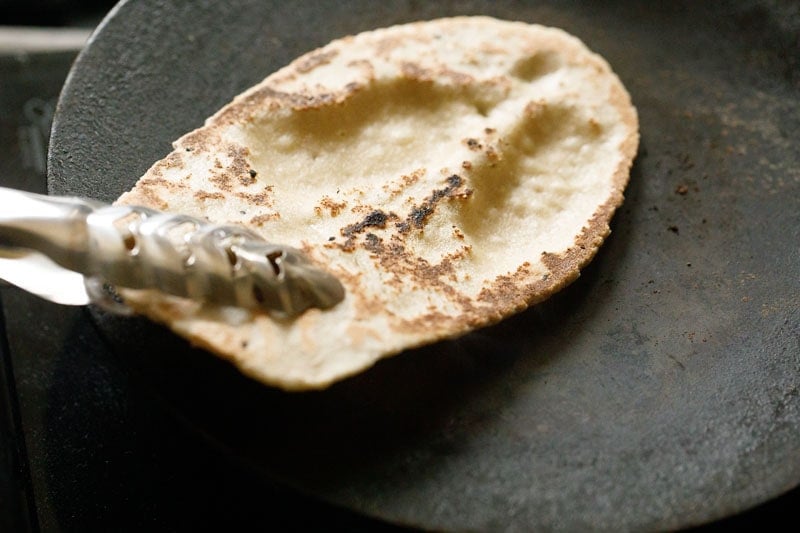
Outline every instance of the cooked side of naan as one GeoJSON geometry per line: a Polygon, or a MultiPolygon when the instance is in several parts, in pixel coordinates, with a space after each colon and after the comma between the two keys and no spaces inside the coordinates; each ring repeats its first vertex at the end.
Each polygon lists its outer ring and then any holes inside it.
{"type": "Polygon", "coordinates": [[[239,96],[195,130],[176,141],[173,152],[153,166],[119,202],[205,217],[216,223],[244,225],[273,241],[302,249],[316,265],[340,278],[347,292],[345,300],[330,310],[313,309],[292,320],[278,320],[266,313],[215,307],[147,291],[125,291],[126,300],[139,312],[165,324],[194,343],[228,359],[253,378],[289,390],[320,388],[372,366],[377,360],[412,347],[459,335],[494,322],[543,300],[574,280],[609,233],[609,220],[621,202],[638,142],[638,118],[626,90],[606,62],[575,38],[558,29],[481,17],[459,17],[395,26],[340,39],[303,56],[239,96]]]}

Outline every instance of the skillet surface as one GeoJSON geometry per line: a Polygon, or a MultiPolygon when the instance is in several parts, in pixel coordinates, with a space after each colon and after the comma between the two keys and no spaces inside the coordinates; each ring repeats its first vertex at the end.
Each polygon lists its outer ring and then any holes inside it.
{"type": "Polygon", "coordinates": [[[613,234],[580,279],[556,297],[498,325],[459,339],[404,353],[326,391],[289,395],[251,383],[225,364],[146,322],[93,314],[107,343],[188,423],[237,461],[313,496],[386,521],[430,529],[677,528],[725,516],[775,496],[800,483],[800,164],[795,142],[800,135],[798,11],[772,2],[673,2],[667,6],[621,1],[604,3],[404,2],[267,3],[254,0],[185,3],[144,0],[120,4],[106,19],[76,63],[61,96],[51,140],[50,192],[113,200],[169,149],[169,143],[242,91],[297,56],[336,37],[391,24],[446,15],[479,13],[563,27],[607,58],[629,90],[640,113],[642,143],[625,202],[612,224],[613,234]]]}

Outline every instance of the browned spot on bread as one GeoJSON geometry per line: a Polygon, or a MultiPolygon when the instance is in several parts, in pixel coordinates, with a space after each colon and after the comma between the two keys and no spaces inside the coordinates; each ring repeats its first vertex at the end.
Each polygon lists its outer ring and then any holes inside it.
{"type": "Polygon", "coordinates": [[[160,195],[152,188],[148,187],[142,187],[139,192],[144,198],[146,202],[140,202],[144,205],[152,207],[163,211],[168,210],[169,206],[168,202],[162,199],[160,195]]]}
{"type": "Polygon", "coordinates": [[[406,187],[413,185],[415,183],[422,177],[426,174],[426,168],[420,168],[413,171],[412,173],[401,176],[403,183],[406,187]]]}
{"type": "Polygon", "coordinates": [[[377,56],[385,58],[387,56],[391,55],[392,52],[403,45],[403,39],[398,36],[385,36],[377,41],[375,44],[374,49],[377,56]]]}
{"type": "Polygon", "coordinates": [[[525,262],[513,273],[506,275],[499,275],[488,287],[484,287],[479,294],[478,300],[495,308],[513,308],[519,305],[525,299],[520,292],[520,282],[526,282],[530,275],[530,262],[525,262]]]}
{"type": "Polygon", "coordinates": [[[394,324],[392,329],[399,332],[413,332],[419,330],[419,328],[426,328],[434,331],[438,330],[443,331],[448,331],[452,326],[454,321],[452,316],[438,311],[431,311],[427,313],[411,319],[401,319],[394,324]]]}
{"type": "Polygon", "coordinates": [[[475,82],[475,79],[472,75],[462,72],[446,68],[441,68],[436,74],[440,76],[450,80],[453,84],[467,86],[475,82]]]}
{"type": "Polygon", "coordinates": [[[193,196],[197,199],[202,201],[211,200],[222,200],[226,198],[225,194],[218,192],[210,192],[200,190],[202,191],[196,191],[193,196]]]}
{"type": "Polygon", "coordinates": [[[389,200],[399,195],[407,188],[418,182],[420,178],[426,174],[426,168],[420,168],[408,174],[401,175],[400,178],[399,183],[391,183],[383,186],[383,190],[389,194],[389,200]]]}
{"type": "Polygon", "coordinates": [[[182,152],[173,151],[175,152],[170,153],[166,158],[161,161],[161,166],[168,168],[182,168],[184,165],[182,152]]]}
{"type": "Polygon", "coordinates": [[[214,172],[209,176],[209,181],[222,191],[229,192],[233,190],[233,186],[232,182],[231,177],[228,173],[224,171],[214,172]]]}
{"type": "Polygon", "coordinates": [[[332,59],[338,55],[338,50],[332,49],[331,50],[315,52],[305,56],[298,62],[295,65],[296,71],[300,73],[306,73],[311,71],[320,66],[330,63],[332,59]]]}
{"type": "Polygon", "coordinates": [[[435,77],[434,73],[429,70],[422,67],[418,63],[404,62],[401,65],[401,71],[404,76],[409,79],[419,81],[429,82],[435,77]]]}
{"type": "Polygon", "coordinates": [[[502,159],[502,155],[493,145],[489,145],[486,147],[485,154],[489,161],[494,163],[499,161],[502,159]]]}
{"type": "Polygon", "coordinates": [[[271,207],[274,205],[274,201],[272,197],[272,186],[266,186],[264,192],[256,193],[251,193],[237,192],[236,196],[255,206],[262,206],[271,207]]]}
{"type": "Polygon", "coordinates": [[[439,80],[446,79],[454,85],[468,86],[476,81],[472,75],[442,66],[434,70],[423,67],[418,63],[407,61],[400,64],[400,69],[403,76],[408,79],[424,82],[431,82],[434,80],[439,80]]]}
{"type": "MultiPolygon", "coordinates": [[[[373,64],[369,60],[365,59],[357,59],[359,60],[354,60],[348,63],[348,67],[353,67],[361,69],[362,72],[367,80],[373,80],[375,71],[373,64]]],[[[355,82],[351,82],[346,85],[346,89],[350,90],[354,90],[358,89],[362,87],[361,85],[355,82]]]]}
{"type": "Polygon", "coordinates": [[[248,148],[232,144],[228,148],[227,155],[231,158],[227,169],[229,173],[237,177],[239,182],[243,185],[253,185],[256,181],[255,174],[251,174],[251,167],[248,158],[250,152],[248,148]]]}
{"type": "Polygon", "coordinates": [[[350,324],[347,329],[346,334],[352,338],[354,343],[358,345],[363,344],[367,338],[379,339],[381,338],[378,332],[371,328],[365,327],[358,324],[350,324]]]}
{"type": "Polygon", "coordinates": [[[350,208],[350,211],[353,213],[363,215],[367,215],[375,210],[372,206],[359,203],[350,208]]]}
{"type": "Polygon", "coordinates": [[[396,234],[391,236],[388,243],[376,236],[367,239],[366,246],[373,256],[381,270],[393,275],[393,282],[396,286],[421,289],[432,289],[458,303],[466,309],[471,307],[470,299],[456,290],[448,281],[452,282],[455,271],[455,263],[469,253],[468,247],[443,257],[438,263],[432,264],[427,260],[412,253],[408,249],[402,236],[396,234]]]}
{"type": "Polygon", "coordinates": [[[267,214],[263,214],[252,217],[249,222],[251,225],[258,226],[262,226],[267,223],[274,220],[280,219],[280,213],[269,213],[267,214]]]}
{"type": "Polygon", "coordinates": [[[360,89],[358,84],[344,88],[346,90],[335,92],[317,92],[313,93],[287,92],[277,90],[270,86],[266,85],[243,95],[237,106],[226,107],[215,119],[222,123],[233,123],[239,120],[247,121],[252,120],[255,116],[264,114],[282,108],[289,108],[297,111],[309,109],[318,109],[333,104],[342,102],[352,93],[360,89]]]}
{"type": "Polygon", "coordinates": [[[250,152],[248,148],[232,143],[228,143],[225,149],[225,153],[229,160],[225,167],[217,157],[215,163],[208,171],[209,173],[208,180],[217,187],[220,191],[227,192],[233,191],[236,187],[235,183],[245,186],[249,186],[254,185],[257,181],[256,177],[257,173],[252,169],[248,159],[250,152]]]}
{"type": "MultiPolygon", "coordinates": [[[[187,188],[184,183],[169,181],[159,176],[155,177],[145,178],[140,181],[141,184],[146,187],[163,188],[173,192],[187,188]]],[[[187,175],[187,179],[190,179],[191,175],[187,175]]]]}
{"type": "Polygon", "coordinates": [[[337,202],[328,196],[325,196],[320,202],[320,204],[314,208],[315,212],[318,216],[322,216],[323,209],[327,210],[331,217],[337,217],[347,206],[347,202],[337,202]]]}
{"type": "Polygon", "coordinates": [[[217,146],[220,141],[219,135],[212,131],[205,129],[199,129],[189,133],[180,139],[176,144],[176,148],[182,149],[183,151],[195,154],[208,152],[212,148],[217,146]]]}

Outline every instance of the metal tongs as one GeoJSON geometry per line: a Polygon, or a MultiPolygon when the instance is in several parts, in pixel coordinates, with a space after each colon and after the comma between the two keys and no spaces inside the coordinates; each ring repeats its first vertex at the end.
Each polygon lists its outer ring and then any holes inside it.
{"type": "Polygon", "coordinates": [[[215,225],[190,216],[166,213],[135,206],[113,206],[87,199],[45,196],[0,187],[0,279],[59,304],[82,305],[93,303],[113,312],[127,314],[129,310],[115,288],[150,289],[215,305],[267,310],[281,317],[293,317],[311,307],[330,308],[343,299],[345,290],[335,277],[314,267],[297,249],[265,242],[259,235],[240,227],[215,225]]]}

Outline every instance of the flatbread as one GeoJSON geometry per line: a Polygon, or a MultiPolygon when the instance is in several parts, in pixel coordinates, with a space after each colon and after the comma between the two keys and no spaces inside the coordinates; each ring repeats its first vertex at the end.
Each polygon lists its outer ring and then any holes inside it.
{"type": "Polygon", "coordinates": [[[125,298],[137,311],[168,326],[194,343],[232,361],[242,372],[265,383],[289,390],[322,388],[405,349],[457,336],[497,321],[541,301],[576,279],[609,233],[609,220],[621,202],[638,142],[638,118],[627,91],[605,61],[575,38],[558,29],[481,17],[458,17],[401,25],[344,38],[306,54],[234,99],[199,128],[174,142],[174,151],[156,164],[118,201],[207,218],[214,223],[244,225],[270,240],[302,249],[316,265],[340,278],[347,292],[345,300],[330,310],[313,309],[292,320],[279,320],[266,313],[215,307],[147,291],[124,291],[125,298]]]}

